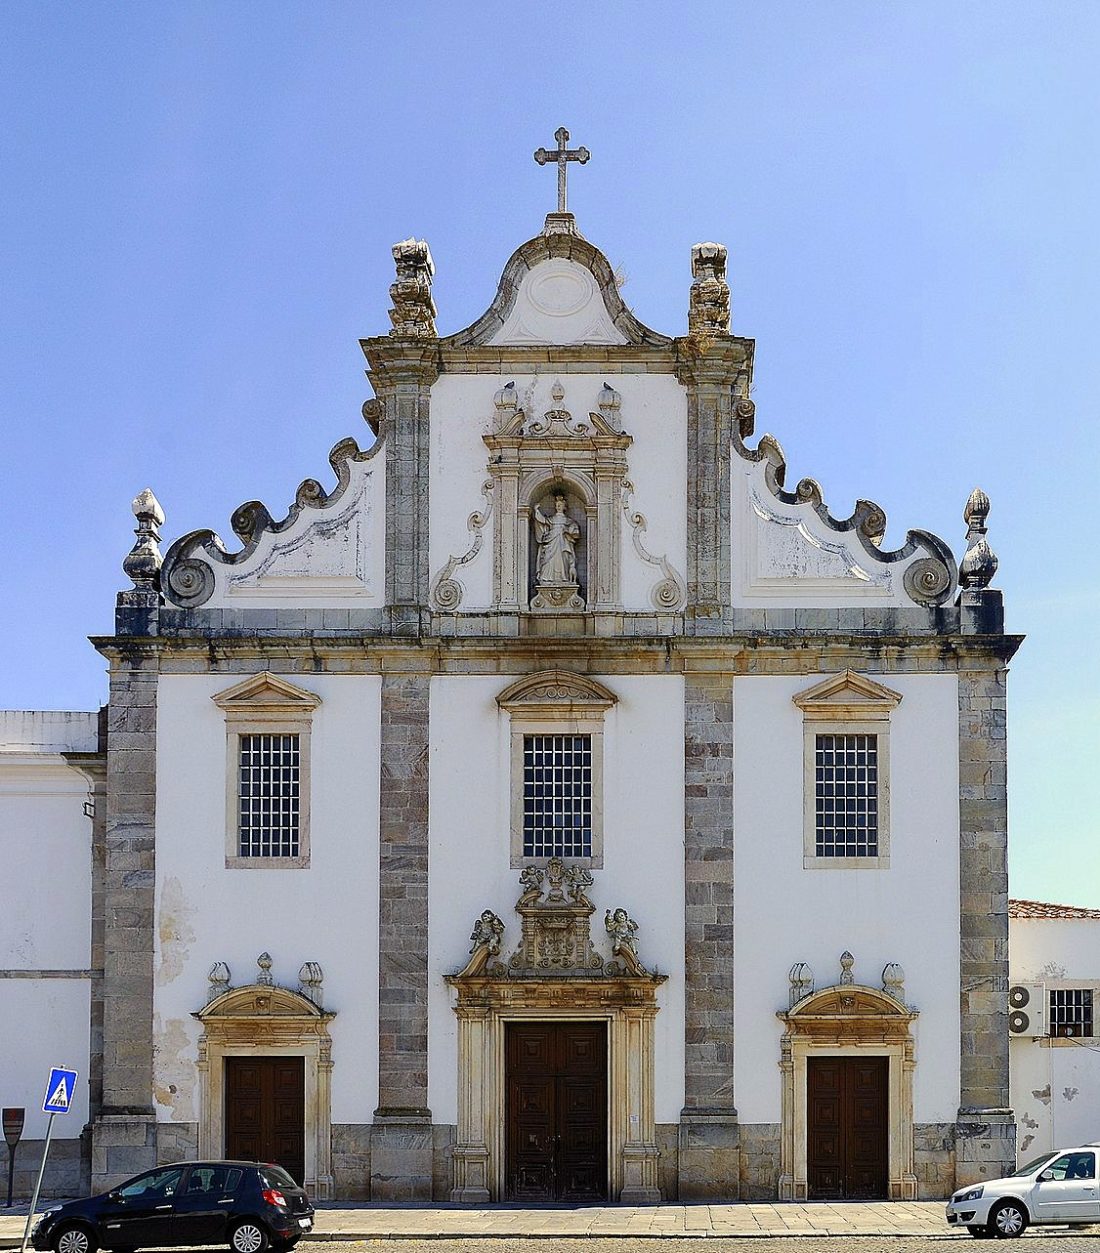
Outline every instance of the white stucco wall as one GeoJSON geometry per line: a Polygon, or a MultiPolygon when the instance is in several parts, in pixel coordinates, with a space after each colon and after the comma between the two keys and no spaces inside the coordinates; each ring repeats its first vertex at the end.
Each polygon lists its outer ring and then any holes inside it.
{"type": "Polygon", "coordinates": [[[88,1118],[88,1091],[91,982],[86,979],[1,979],[0,984],[0,1023],[4,1034],[0,1056],[0,1094],[4,1105],[25,1107],[24,1140],[40,1139],[45,1133],[48,1117],[40,1112],[51,1066],[69,1067],[78,1070],[78,1081],[69,1114],[56,1118],[53,1136],[58,1139],[77,1139],[88,1118]]]}
{"type": "MultiPolygon", "coordinates": [[[[1027,1035],[1010,1037],[1010,1098],[1018,1121],[1018,1154],[1023,1160],[1047,1150],[1100,1140],[1100,1038],[1042,1040],[1027,1035]]],[[[1009,924],[1010,983],[1040,983],[1048,990],[1052,987],[1092,987],[1094,1006],[1094,1031],[1100,1030],[1100,919],[1051,919],[1015,917],[1009,924]]]]}
{"type": "Polygon", "coordinates": [[[195,1065],[199,1027],[191,1015],[206,1002],[208,969],[217,961],[228,962],[234,986],[255,982],[257,955],[270,952],[274,982],[295,989],[299,967],[306,959],[320,962],[324,972],[325,1009],[337,1013],[330,1029],[333,1040],[332,1122],[368,1123],[377,1104],[378,842],[381,679],[373,675],[280,675],[322,699],[312,721],[310,856],[309,869],[226,869],[226,734],[224,716],[210,698],[240,681],[241,675],[162,676],[158,696],[156,942],[155,967],[156,1093],[160,1120],[195,1121],[199,1118],[195,1065]]]}
{"type": "Polygon", "coordinates": [[[882,967],[892,961],[904,967],[906,999],[921,1012],[912,1030],[916,1039],[915,1118],[917,1122],[947,1122],[956,1119],[960,1086],[959,1021],[959,861],[957,680],[952,675],[871,675],[904,696],[891,718],[890,865],[885,869],[804,869],[803,864],[803,717],[791,697],[828,676],[748,677],[735,679],[735,1092],[742,1123],[780,1122],[780,1024],[774,1014],[789,1007],[788,969],[800,960],[812,966],[817,989],[838,982],[840,953],[848,949],[855,957],[855,981],[880,988],[882,967]]]}
{"type": "MultiPolygon", "coordinates": [[[[658,992],[660,1010],[655,1021],[657,1122],[677,1122],[684,1098],[684,1046],[683,682],[678,676],[594,676],[616,693],[619,702],[606,714],[604,748],[604,869],[594,871],[592,936],[603,954],[611,956],[602,925],[603,909],[623,906],[638,923],[641,961],[671,976],[658,992]]],[[[429,1102],[435,1122],[457,1122],[457,1025],[451,992],[442,978],[461,969],[467,959],[473,922],[483,909],[493,909],[507,925],[502,953],[510,956],[519,940],[518,871],[509,868],[509,723],[494,699],[512,680],[507,677],[434,677],[431,690],[429,913],[429,1102]]]]}
{"type": "Polygon", "coordinates": [[[92,822],[83,809],[90,792],[88,780],[64,761],[62,751],[95,751],[97,744],[95,713],[0,711],[0,859],[3,903],[0,912],[0,1016],[3,1043],[0,1052],[0,1095],[4,1104],[26,1108],[24,1140],[39,1139],[45,1132],[47,1117],[39,1112],[51,1066],[71,1066],[80,1073],[70,1114],[55,1120],[54,1136],[60,1139],[76,1138],[88,1117],[88,1081],[90,1038],[90,979],[79,974],[90,967],[92,822]],[[31,971],[67,972],[68,977],[26,978],[31,971]]]}
{"type": "MultiPolygon", "coordinates": [[[[481,486],[488,478],[488,451],[482,437],[491,432],[495,414],[493,395],[509,381],[516,381],[520,408],[530,414],[563,407],[579,420],[596,410],[605,376],[596,374],[551,373],[544,375],[442,375],[431,387],[430,523],[429,568],[433,579],[452,556],[460,556],[469,550],[473,538],[466,524],[472,511],[486,511],[481,486]],[[553,384],[560,381],[566,395],[559,404],[550,395],[553,384]]],[[[636,489],[630,507],[646,517],[645,548],[655,556],[666,556],[682,578],[686,578],[686,391],[672,375],[612,375],[607,380],[622,395],[622,428],[635,440],[627,453],[630,479],[636,489]]],[[[622,594],[625,609],[653,613],[650,590],[662,577],[659,568],[643,561],[634,548],[631,529],[624,516],[622,532],[622,594]]],[[[494,516],[484,529],[482,549],[472,561],[459,567],[454,576],[465,587],[462,610],[489,608],[492,598],[493,529],[502,521],[494,516]]]]}

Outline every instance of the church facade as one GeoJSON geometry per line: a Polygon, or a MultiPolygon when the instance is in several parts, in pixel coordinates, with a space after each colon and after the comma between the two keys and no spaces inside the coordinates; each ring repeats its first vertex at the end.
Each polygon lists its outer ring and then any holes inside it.
{"type": "Polygon", "coordinates": [[[19,984],[25,1022],[87,1014],[88,1138],[69,1153],[97,1189],[156,1162],[198,1156],[276,1157],[323,1199],[499,1201],[930,1197],[1013,1168],[1016,1130],[1008,1098],[1005,676],[1019,639],[1005,635],[980,491],[968,500],[962,558],[926,531],[884,550],[885,515],[867,500],[837,519],[813,479],[787,484],[783,451],[771,436],[754,439],[753,341],[731,332],[725,248],[708,242],[692,249],[687,334],[667,337],[641,324],[623,304],[606,257],[580,234],[562,199],[542,232],[511,255],[487,312],[463,332],[437,335],[429,247],[416,239],[396,245],[391,332],[362,341],[374,397],[363,407],[374,441],[342,440],[330,454],[334,486],[307,479],[283,517],[252,501],[233,514],[231,543],[201,530],[160,549],[161,508],[149,491],[134,500],[138,531],[112,636],[94,641],[111,669],[104,718],[55,729],[26,753],[74,804],[93,794],[92,948],[70,983],[31,971],[19,984]]]}

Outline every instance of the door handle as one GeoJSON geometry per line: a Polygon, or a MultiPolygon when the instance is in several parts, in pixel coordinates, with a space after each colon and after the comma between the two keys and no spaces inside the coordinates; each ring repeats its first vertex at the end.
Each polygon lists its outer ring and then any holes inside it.
{"type": "Polygon", "coordinates": [[[229,1205],[234,1203],[234,1198],[230,1197],[218,1201],[217,1203],[223,1205],[229,1205]]]}

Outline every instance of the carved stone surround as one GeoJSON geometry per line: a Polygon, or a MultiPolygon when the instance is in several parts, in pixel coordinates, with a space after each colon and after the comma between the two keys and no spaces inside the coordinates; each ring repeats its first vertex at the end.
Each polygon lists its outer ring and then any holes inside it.
{"type": "Polygon", "coordinates": [[[484,911],[473,927],[471,956],[463,970],[445,980],[457,992],[459,1092],[458,1137],[455,1147],[453,1201],[482,1205],[505,1197],[505,1029],[507,1022],[561,1018],[608,1023],[609,1071],[608,1163],[610,1195],[626,1204],[653,1204],[660,1201],[654,1105],[654,1020],[658,1010],[656,991],[667,977],[645,969],[636,956],[635,925],[624,910],[606,911],[605,927],[613,942],[614,959],[607,961],[591,946],[590,919],[595,907],[586,894],[594,879],[586,869],[553,859],[544,869],[530,865],[520,876],[522,891],[515,908],[523,921],[519,947],[507,961],[498,960],[505,924],[490,911],[484,911]]]}
{"type": "Polygon", "coordinates": [[[915,1044],[910,1029],[919,1012],[903,1002],[903,974],[895,962],[884,967],[882,990],[856,983],[852,971],[855,959],[846,951],[841,958],[840,982],[813,992],[813,975],[806,963],[797,963],[790,972],[791,1000],[797,992],[806,992],[787,1010],[776,1014],[785,1027],[781,1038],[782,1112],[779,1200],[807,1200],[808,1196],[808,1109],[807,1090],[808,1058],[815,1056],[886,1056],[888,1060],[888,1197],[892,1200],[915,1200],[918,1191],[914,1166],[913,1079],[915,1068],[915,1044]]]}
{"type": "MultiPolygon", "coordinates": [[[[305,1082],[305,1189],[322,1200],[333,1197],[331,1106],[332,1057],[329,1024],[336,1014],[325,1011],[305,995],[263,981],[221,993],[193,1015],[202,1025],[197,1064],[200,1086],[199,1158],[218,1159],[225,1155],[225,1121],[224,1059],[233,1056],[300,1056],[304,1058],[305,1082]]],[[[264,979],[271,962],[265,953],[260,960],[260,980],[264,979]]]]}

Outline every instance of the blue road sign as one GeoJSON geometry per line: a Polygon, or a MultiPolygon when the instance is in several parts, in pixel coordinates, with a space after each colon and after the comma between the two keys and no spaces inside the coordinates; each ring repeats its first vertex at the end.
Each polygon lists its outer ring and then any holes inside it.
{"type": "Polygon", "coordinates": [[[45,1114],[69,1113],[76,1088],[77,1071],[61,1068],[53,1068],[50,1073],[42,1108],[45,1114]]]}

